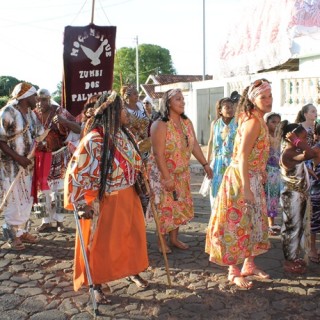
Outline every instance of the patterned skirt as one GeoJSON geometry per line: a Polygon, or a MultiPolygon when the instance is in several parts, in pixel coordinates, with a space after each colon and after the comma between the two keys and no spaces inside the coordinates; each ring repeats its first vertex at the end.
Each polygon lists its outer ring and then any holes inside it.
{"type": "Polygon", "coordinates": [[[210,255],[209,260],[217,264],[226,266],[239,264],[243,262],[245,258],[252,256],[256,256],[266,252],[270,246],[268,239],[268,235],[267,212],[265,196],[262,183],[262,178],[260,174],[255,172],[250,172],[250,185],[251,189],[254,194],[255,202],[252,206],[247,206],[244,201],[243,193],[241,191],[241,180],[239,171],[237,165],[231,164],[227,169],[225,173],[216,199],[207,230],[205,251],[210,255]]]}

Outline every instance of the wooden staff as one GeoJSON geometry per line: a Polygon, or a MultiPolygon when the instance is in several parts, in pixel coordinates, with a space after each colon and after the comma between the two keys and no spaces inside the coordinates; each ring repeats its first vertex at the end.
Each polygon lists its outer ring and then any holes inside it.
{"type": "Polygon", "coordinates": [[[153,198],[151,195],[151,190],[148,178],[144,172],[142,172],[147,191],[150,197],[150,199],[149,199],[151,207],[155,222],[157,231],[158,237],[160,241],[160,245],[163,256],[165,263],[166,274],[167,274],[168,285],[171,286],[171,280],[170,276],[169,269],[168,261],[166,251],[164,244],[163,239],[160,232],[160,228],[158,214],[154,203],[153,198]]]}
{"type": "MultiPolygon", "coordinates": [[[[18,181],[25,169],[21,166],[20,166],[19,170],[15,178],[11,184],[8,190],[5,194],[2,202],[0,206],[0,211],[3,208],[6,202],[14,187],[18,181]]],[[[28,155],[27,157],[28,159],[32,159],[34,156],[35,151],[37,143],[38,143],[44,140],[48,134],[50,130],[51,129],[46,129],[43,134],[42,134],[36,138],[35,137],[35,142],[32,149],[28,155]]]]}

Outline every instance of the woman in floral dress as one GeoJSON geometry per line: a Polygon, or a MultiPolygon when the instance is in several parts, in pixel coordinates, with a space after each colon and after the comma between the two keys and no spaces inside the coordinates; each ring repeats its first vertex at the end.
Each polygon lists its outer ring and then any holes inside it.
{"type": "Polygon", "coordinates": [[[225,173],[218,193],[209,223],[207,231],[205,251],[210,255],[210,261],[223,266],[229,266],[228,280],[242,288],[250,288],[253,284],[244,277],[254,275],[261,278],[269,278],[268,274],[257,268],[254,263],[254,257],[266,252],[269,248],[268,235],[267,210],[263,183],[269,150],[268,130],[263,119],[264,114],[271,111],[272,101],[271,86],[267,80],[261,79],[256,81],[245,90],[238,106],[244,111],[239,114],[238,126],[232,161],[225,173]],[[243,263],[242,271],[236,266],[243,263]]]}
{"type": "MultiPolygon", "coordinates": [[[[184,115],[184,98],[180,89],[173,89],[166,92],[161,101],[160,106],[159,119],[152,124],[151,131],[152,151],[148,163],[151,190],[154,196],[153,200],[159,216],[160,232],[165,245],[165,249],[167,253],[172,252],[165,240],[165,234],[169,234],[171,245],[181,249],[187,249],[188,245],[178,240],[178,236],[179,226],[187,223],[194,217],[193,204],[190,188],[190,173],[189,164],[191,153],[202,164],[209,178],[212,178],[212,172],[207,162],[197,141],[191,121],[184,115]]],[[[148,210],[152,210],[149,205],[148,210]]]]}

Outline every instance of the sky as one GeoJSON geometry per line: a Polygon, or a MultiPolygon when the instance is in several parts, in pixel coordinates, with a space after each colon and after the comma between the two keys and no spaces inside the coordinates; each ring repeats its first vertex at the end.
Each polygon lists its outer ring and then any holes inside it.
{"type": "MultiPolygon", "coordinates": [[[[65,26],[84,26],[90,24],[92,16],[92,8],[93,0],[2,0],[0,6],[1,17],[0,22],[0,76],[11,76],[23,81],[27,81],[53,92],[62,79],[63,65],[63,34],[65,26]]],[[[202,75],[204,67],[203,60],[203,0],[95,0],[95,7],[93,21],[96,25],[117,27],[116,44],[116,50],[125,47],[135,48],[137,43],[158,45],[169,50],[177,74],[184,75],[202,75]]],[[[212,75],[219,53],[220,42],[225,40],[225,34],[240,9],[240,0],[205,0],[205,73],[212,75]]]]}

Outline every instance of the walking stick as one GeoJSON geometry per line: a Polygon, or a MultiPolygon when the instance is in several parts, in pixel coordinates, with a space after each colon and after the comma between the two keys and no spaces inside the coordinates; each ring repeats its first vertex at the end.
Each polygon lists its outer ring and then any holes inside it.
{"type": "Polygon", "coordinates": [[[165,263],[166,274],[167,274],[168,285],[171,286],[171,281],[167,256],[164,244],[163,239],[160,232],[160,228],[158,214],[152,197],[151,196],[151,190],[149,182],[147,176],[142,172],[147,191],[150,196],[150,203],[155,222],[158,236],[160,241],[160,245],[163,256],[165,263]]]}
{"type": "Polygon", "coordinates": [[[95,317],[98,315],[98,311],[97,304],[94,294],[94,289],[91,274],[85,246],[81,228],[79,220],[80,218],[77,210],[75,204],[73,204],[74,208],[74,216],[79,237],[83,259],[85,264],[86,273],[89,285],[89,291],[91,298],[92,303],[95,317]]]}
{"type": "MultiPolygon", "coordinates": [[[[15,178],[11,184],[8,190],[5,194],[3,198],[2,202],[0,205],[0,209],[1,211],[6,202],[14,187],[19,180],[20,176],[21,176],[25,169],[21,166],[20,166],[19,170],[15,178]]],[[[27,157],[28,159],[32,159],[34,156],[35,151],[37,143],[43,141],[49,133],[50,129],[46,129],[43,134],[42,134],[36,138],[35,137],[35,142],[30,152],[27,157]]]]}

